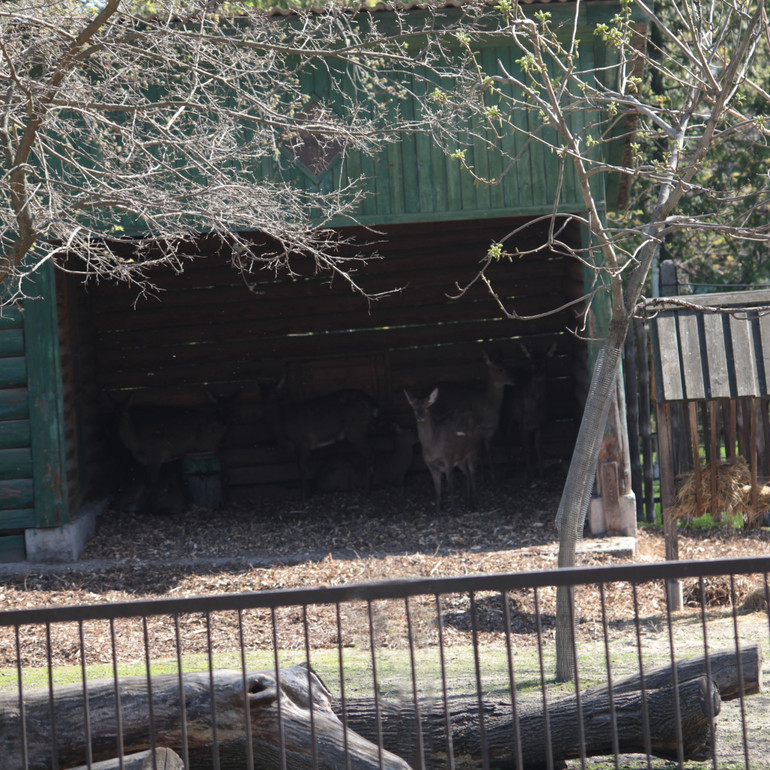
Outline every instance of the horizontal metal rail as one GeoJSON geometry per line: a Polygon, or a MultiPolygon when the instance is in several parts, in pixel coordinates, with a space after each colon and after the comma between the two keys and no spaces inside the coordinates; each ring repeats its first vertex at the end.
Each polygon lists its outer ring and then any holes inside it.
{"type": "Polygon", "coordinates": [[[184,598],[141,600],[125,602],[0,611],[0,628],[32,624],[140,617],[186,613],[332,604],[354,601],[370,601],[456,593],[499,592],[511,590],[624,582],[638,584],[655,581],[730,575],[770,573],[770,555],[702,561],[695,560],[585,567],[423,579],[408,578],[338,586],[275,590],[184,598]]]}

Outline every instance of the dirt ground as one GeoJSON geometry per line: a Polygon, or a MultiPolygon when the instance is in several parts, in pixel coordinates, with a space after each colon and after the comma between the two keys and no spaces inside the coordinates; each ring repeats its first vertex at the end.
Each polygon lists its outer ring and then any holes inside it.
{"type": "MultiPolygon", "coordinates": [[[[77,563],[55,569],[31,566],[23,571],[0,567],[0,609],[124,601],[143,598],[182,597],[300,587],[337,585],[403,577],[430,577],[522,571],[555,568],[557,556],[557,535],[554,519],[564,478],[555,472],[533,487],[516,480],[502,482],[482,495],[478,512],[457,511],[437,517],[433,509],[432,488],[426,476],[412,479],[404,489],[320,494],[303,503],[297,492],[268,488],[256,503],[227,506],[218,511],[192,508],[175,516],[155,516],[109,510],[97,519],[97,530],[77,563]]],[[[697,559],[770,554],[770,531],[743,532],[720,529],[683,529],[680,539],[680,559],[697,559]]],[[[641,527],[634,556],[592,551],[578,555],[579,565],[660,561],[665,557],[662,530],[641,527]]],[[[581,633],[593,639],[603,633],[598,593],[585,590],[581,596],[581,633]]],[[[520,597],[513,619],[522,644],[536,629],[531,597],[520,597]]],[[[607,620],[620,622],[633,612],[627,593],[607,596],[607,620]]],[[[666,602],[659,590],[639,591],[639,615],[660,615],[666,602]]],[[[729,580],[713,579],[706,586],[709,606],[730,606],[729,580]]],[[[305,640],[301,622],[281,623],[281,644],[299,649],[305,640]]],[[[205,650],[204,618],[189,618],[186,636],[195,651],[205,650]]],[[[499,608],[481,606],[482,633],[499,633],[499,608]],[[484,627],[484,610],[489,616],[488,628],[484,627]]],[[[444,636],[444,644],[468,643],[470,628],[458,621],[444,636]]],[[[238,641],[226,623],[221,632],[214,628],[214,643],[228,649],[238,641]]],[[[540,610],[546,632],[553,626],[552,595],[544,593],[540,610]]],[[[734,585],[738,604],[751,593],[757,581],[740,577],[734,585]]],[[[313,634],[312,646],[335,646],[336,631],[313,634]]],[[[45,651],[41,643],[26,651],[30,664],[42,664],[45,651]]],[[[163,639],[153,639],[150,624],[150,642],[156,650],[167,650],[168,630],[158,626],[163,639]]],[[[0,652],[0,666],[11,665],[13,649],[6,645],[0,652]]],[[[686,601],[699,606],[699,598],[686,587],[686,601]]],[[[269,644],[270,639],[253,636],[250,642],[269,644]]]]}
{"type": "MultiPolygon", "coordinates": [[[[257,502],[227,505],[218,511],[194,508],[173,516],[156,516],[109,510],[99,517],[95,534],[77,563],[57,567],[0,565],[0,609],[98,603],[347,584],[404,577],[434,577],[556,568],[558,539],[554,521],[563,482],[561,474],[554,472],[533,487],[509,480],[482,494],[478,512],[459,509],[437,518],[433,509],[432,488],[427,477],[412,479],[405,489],[324,494],[302,502],[297,492],[268,488],[257,502]]],[[[169,617],[150,617],[145,621],[117,621],[111,633],[103,620],[84,624],[82,638],[71,624],[52,624],[49,645],[39,627],[23,626],[19,635],[22,666],[27,669],[49,665],[79,667],[85,650],[87,665],[119,663],[142,666],[146,654],[154,660],[173,659],[181,637],[182,654],[205,660],[209,642],[218,655],[247,650],[271,650],[273,643],[271,619],[268,611],[249,611],[243,623],[230,613],[183,615],[177,635],[169,617]]],[[[373,627],[364,607],[342,607],[342,639],[330,607],[282,608],[275,613],[279,649],[302,651],[308,642],[314,653],[339,646],[367,649],[374,626],[378,649],[403,649],[409,644],[401,605],[376,607],[373,627]]],[[[578,590],[579,636],[600,651],[606,634],[620,654],[634,660],[633,604],[628,584],[606,587],[604,615],[598,590],[589,587],[578,590]]],[[[763,732],[743,725],[765,725],[770,717],[770,698],[762,693],[749,699],[747,716],[736,703],[726,704],[720,716],[720,767],[742,767],[744,745],[770,767],[769,747],[763,732]]],[[[412,603],[411,634],[418,648],[469,646],[472,639],[468,596],[442,597],[442,624],[437,623],[430,596],[412,603]]],[[[686,529],[680,532],[680,559],[699,559],[770,554],[769,530],[686,529]]],[[[552,647],[555,609],[554,591],[545,589],[540,596],[538,612],[530,592],[511,592],[511,634],[517,648],[535,648],[539,639],[552,647]]],[[[653,662],[662,663],[669,658],[663,587],[646,585],[637,592],[638,611],[653,662]]],[[[706,604],[716,612],[730,644],[732,597],[738,606],[754,597],[759,578],[738,577],[732,587],[728,577],[706,581],[706,604]]],[[[664,543],[660,528],[640,528],[634,554],[589,549],[577,556],[580,565],[663,561],[664,543]]],[[[477,596],[477,642],[489,652],[505,638],[500,596],[477,596]]],[[[741,613],[741,624],[767,649],[769,637],[767,612],[741,613]]],[[[0,629],[0,670],[15,666],[16,642],[11,629],[0,629]]],[[[699,587],[693,581],[684,588],[692,627],[698,627],[699,587]]],[[[677,642],[688,656],[703,653],[685,627],[685,638],[677,642]]]]}

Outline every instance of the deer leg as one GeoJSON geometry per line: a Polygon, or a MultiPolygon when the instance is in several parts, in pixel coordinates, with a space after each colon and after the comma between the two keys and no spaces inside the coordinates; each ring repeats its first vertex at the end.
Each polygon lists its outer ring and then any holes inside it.
{"type": "Polygon", "coordinates": [[[460,467],[465,477],[466,489],[466,498],[469,509],[473,511],[476,509],[476,495],[477,491],[476,484],[476,457],[468,457],[460,467]]]}
{"type": "Polygon", "coordinates": [[[454,481],[454,467],[450,465],[445,472],[447,483],[447,497],[449,501],[450,510],[454,511],[456,506],[455,500],[454,481]]]}
{"type": "Polygon", "coordinates": [[[434,486],[435,493],[436,513],[441,514],[441,492],[442,480],[441,482],[442,472],[439,470],[431,467],[430,470],[434,486]]]}

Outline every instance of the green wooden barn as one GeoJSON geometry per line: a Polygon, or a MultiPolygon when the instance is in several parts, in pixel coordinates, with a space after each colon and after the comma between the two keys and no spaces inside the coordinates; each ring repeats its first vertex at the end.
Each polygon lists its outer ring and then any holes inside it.
{"type": "MultiPolygon", "coordinates": [[[[488,293],[477,285],[458,300],[456,286],[472,278],[489,245],[525,222],[552,211],[558,176],[553,156],[535,143],[519,148],[526,158],[496,186],[475,185],[456,163],[431,145],[427,137],[408,135],[372,160],[348,154],[344,163],[331,157],[323,168],[296,157],[294,178],[312,190],[365,175],[371,188],[358,209],[358,224],[336,223],[361,250],[375,249],[381,257],[360,273],[361,284],[370,291],[401,288],[372,305],[338,281],[316,275],[312,265],[292,279],[260,276],[258,286],[248,286],[228,264],[230,254],[224,243],[203,232],[189,252],[207,257],[190,263],[182,274],[157,274],[155,281],[164,291],[161,299],[139,297],[125,285],[81,282],[46,265],[38,273],[34,299],[0,317],[0,560],[76,558],[93,525],[93,514],[125,486],[130,459],[118,438],[120,405],[126,401],[156,407],[196,409],[214,398],[228,402],[227,428],[212,463],[228,500],[247,500],[267,485],[297,483],[297,468],[293,456],[277,447],[265,425],[260,383],[285,375],[290,397],[305,398],[341,387],[358,387],[374,396],[390,420],[406,425],[414,421],[402,391],[449,380],[484,379],[483,351],[498,355],[509,365],[523,364],[521,342],[536,351],[555,351],[548,363],[549,419],[544,438],[546,459],[555,463],[570,458],[588,376],[589,350],[566,329],[576,323],[572,309],[529,323],[505,319],[488,293]]],[[[495,267],[496,289],[526,315],[565,305],[584,293],[583,268],[562,254],[543,253],[495,267]]],[[[589,41],[596,23],[616,13],[615,3],[582,3],[580,19],[589,41]]],[[[563,211],[581,212],[583,205],[574,178],[561,179],[563,211]]],[[[484,176],[494,177],[499,161],[475,146],[468,158],[484,176]]],[[[516,51],[490,45],[482,54],[491,66],[498,59],[514,71],[516,51]]],[[[542,223],[508,246],[525,249],[545,242],[547,224],[542,223]]],[[[602,66],[607,48],[597,42],[583,47],[583,56],[602,66]]],[[[573,221],[561,237],[579,247],[588,235],[573,221]]],[[[612,206],[620,194],[617,181],[605,180],[604,198],[612,206]]],[[[557,17],[566,4],[549,3],[548,9],[557,17]]],[[[309,101],[324,85],[308,84],[309,101]]],[[[500,439],[498,456],[506,451],[500,439]]]]}

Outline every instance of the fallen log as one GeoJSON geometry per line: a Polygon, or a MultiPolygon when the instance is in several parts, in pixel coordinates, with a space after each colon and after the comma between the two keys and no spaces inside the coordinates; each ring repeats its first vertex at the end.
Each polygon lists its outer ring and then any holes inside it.
{"type": "Polygon", "coordinates": [[[223,770],[241,770],[246,767],[249,731],[256,769],[271,770],[280,767],[285,754],[287,768],[333,770],[346,766],[346,755],[353,770],[410,770],[406,762],[346,729],[331,709],[331,695],[319,677],[302,665],[280,671],[278,682],[274,672],[248,673],[245,683],[241,672],[222,670],[184,675],[182,701],[177,675],[152,677],[150,699],[146,677],[121,678],[119,685],[120,725],[117,716],[114,680],[88,682],[87,699],[79,685],[55,689],[52,701],[46,689],[24,693],[24,731],[16,693],[0,695],[0,770],[18,770],[24,766],[24,741],[29,767],[70,767],[115,758],[121,742],[125,754],[150,748],[152,728],[155,745],[181,750],[185,733],[191,770],[204,770],[218,765],[223,770]]]}
{"type": "Polygon", "coordinates": [[[180,756],[168,748],[160,748],[154,751],[149,750],[121,758],[115,758],[90,764],[90,768],[86,765],[81,765],[71,770],[184,770],[184,765],[180,756]],[[153,752],[155,756],[153,761],[153,752]]]}
{"type": "MultiPolygon", "coordinates": [[[[579,743],[577,698],[573,695],[552,702],[548,708],[549,742],[540,703],[520,703],[518,710],[520,745],[516,744],[511,703],[487,700],[483,704],[483,740],[477,700],[451,698],[448,704],[449,732],[442,702],[410,701],[400,704],[347,699],[344,716],[332,708],[331,695],[318,676],[301,666],[280,671],[280,688],[272,671],[248,674],[245,694],[241,672],[214,671],[214,721],[208,673],[184,676],[184,698],[190,770],[211,767],[217,758],[223,770],[243,768],[248,749],[245,702],[246,698],[256,767],[270,770],[280,766],[281,758],[277,715],[280,696],[287,767],[342,768],[346,743],[353,768],[379,768],[377,743],[382,735],[383,767],[404,770],[410,765],[432,767],[445,767],[447,752],[478,761],[484,752],[500,767],[512,766],[520,751],[526,768],[542,767],[549,750],[555,763],[575,757],[614,754],[612,721],[617,725],[618,752],[646,753],[648,746],[643,717],[646,708],[649,719],[649,750],[654,756],[677,759],[678,741],[672,669],[667,665],[645,673],[643,695],[638,674],[614,682],[611,704],[607,685],[583,690],[580,701],[585,743],[579,743]]],[[[695,760],[711,756],[713,733],[710,717],[718,715],[722,692],[728,698],[760,691],[762,654],[758,644],[741,650],[742,683],[735,650],[716,651],[709,656],[711,679],[705,677],[705,657],[677,661],[678,691],[684,758],[695,760]]],[[[89,683],[88,700],[93,755],[91,761],[115,756],[118,741],[113,682],[89,683]]],[[[123,746],[126,753],[148,748],[149,699],[146,678],[129,678],[120,682],[123,746]]],[[[84,743],[74,748],[59,736],[84,735],[84,705],[80,687],[57,689],[54,700],[58,758],[61,765],[86,762],[84,743]]],[[[154,744],[182,749],[182,724],[176,675],[152,678],[154,744]]],[[[48,691],[25,694],[25,719],[31,761],[50,762],[52,747],[48,691]]],[[[15,770],[21,766],[18,697],[0,694],[0,746],[11,747],[0,759],[0,770],[15,770]]]]}
{"type": "MultiPolygon", "coordinates": [[[[713,735],[709,718],[709,698],[714,717],[719,713],[720,701],[738,697],[742,689],[745,696],[759,692],[761,687],[762,650],[758,644],[750,644],[740,651],[740,664],[743,680],[739,675],[738,657],[734,649],[715,651],[708,656],[711,685],[706,679],[706,658],[702,656],[678,661],[676,665],[684,743],[685,760],[711,756],[713,735]]],[[[419,747],[427,767],[441,767],[449,748],[458,756],[479,758],[482,753],[479,707],[476,699],[451,699],[448,706],[452,745],[448,747],[443,703],[420,702],[420,741],[415,740],[418,729],[414,702],[381,705],[383,745],[415,766],[420,766],[419,747]]],[[[551,751],[554,762],[580,757],[581,748],[578,738],[578,710],[575,695],[550,702],[548,713],[551,742],[546,741],[545,721],[540,703],[520,703],[517,709],[524,767],[536,768],[545,764],[546,751],[551,751]]],[[[644,677],[646,708],[650,722],[650,753],[661,758],[678,758],[672,667],[668,665],[649,670],[644,677]]],[[[615,681],[612,688],[620,753],[647,753],[647,744],[643,727],[644,704],[640,676],[636,674],[615,681]]],[[[612,755],[614,750],[611,726],[612,715],[608,685],[602,685],[583,690],[580,703],[586,732],[584,751],[586,756],[612,755]]],[[[510,702],[485,700],[482,707],[487,753],[501,767],[512,766],[518,752],[510,702]]],[[[374,707],[370,700],[346,703],[346,718],[351,729],[376,742],[374,707]]]]}
{"type": "MultiPolygon", "coordinates": [[[[619,753],[646,753],[643,696],[648,710],[651,754],[663,758],[677,758],[678,735],[676,730],[674,688],[670,686],[644,692],[630,691],[614,694],[613,704],[601,694],[580,698],[584,743],[580,743],[577,702],[574,696],[565,697],[548,704],[548,731],[540,704],[526,703],[517,708],[520,741],[517,745],[510,703],[484,703],[484,737],[482,741],[476,700],[466,698],[449,702],[453,753],[468,762],[486,755],[496,768],[515,767],[514,760],[520,750],[524,769],[546,767],[548,752],[554,762],[581,757],[611,755],[615,752],[611,723],[617,724],[619,753]]],[[[716,686],[705,677],[679,684],[678,692],[685,759],[696,760],[710,757],[713,736],[708,703],[710,697],[714,716],[718,714],[720,701],[716,686]]],[[[381,706],[383,745],[415,766],[420,766],[416,737],[418,728],[413,704],[404,704],[398,708],[381,706]]],[[[447,748],[445,715],[439,704],[422,704],[420,724],[423,762],[427,768],[445,767],[447,748]]],[[[348,704],[346,710],[348,727],[375,741],[374,709],[371,702],[356,701],[348,704]]]]}

